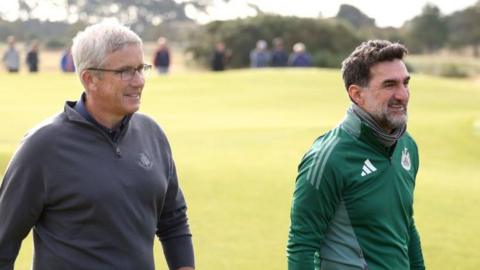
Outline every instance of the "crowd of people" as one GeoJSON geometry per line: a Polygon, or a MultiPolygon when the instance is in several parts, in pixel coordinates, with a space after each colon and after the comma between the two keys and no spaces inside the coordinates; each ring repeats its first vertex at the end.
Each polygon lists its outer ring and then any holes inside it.
{"type": "MultiPolygon", "coordinates": [[[[268,43],[264,40],[258,40],[254,49],[249,54],[250,68],[279,67],[311,67],[313,63],[311,55],[307,52],[304,44],[300,42],[294,44],[292,48],[292,52],[288,53],[281,38],[275,38],[272,42],[272,49],[268,49],[268,43]]],[[[166,37],[160,37],[157,41],[157,45],[153,55],[152,63],[160,76],[169,73],[172,60],[171,53],[166,37]]],[[[15,73],[20,71],[21,61],[20,52],[16,45],[16,40],[14,36],[7,37],[7,48],[3,54],[2,61],[7,71],[11,73],[15,73]]],[[[226,47],[225,42],[219,42],[215,44],[210,63],[210,67],[212,71],[222,71],[226,69],[226,66],[232,54],[226,47]]],[[[28,46],[25,62],[29,72],[34,73],[39,72],[39,41],[33,40],[28,46]]],[[[70,47],[66,47],[62,52],[59,63],[60,70],[63,72],[75,72],[75,67],[70,47]]]]}
{"type": "Polygon", "coordinates": [[[294,44],[292,50],[290,54],[287,53],[284,47],[283,40],[280,38],[275,38],[272,43],[274,48],[271,51],[268,49],[268,45],[266,41],[262,40],[257,41],[256,46],[250,53],[250,65],[252,68],[275,67],[312,67],[312,59],[311,55],[307,52],[304,44],[300,42],[294,44]]]}
{"type": "MultiPolygon", "coordinates": [[[[9,36],[7,39],[7,47],[3,54],[2,59],[3,64],[6,70],[10,73],[18,73],[21,68],[21,54],[19,49],[17,48],[16,39],[14,36],[9,36]]],[[[27,44],[27,49],[25,59],[25,63],[27,68],[30,73],[35,73],[39,72],[40,57],[39,56],[39,47],[40,45],[38,40],[34,40],[27,44]]],[[[60,70],[64,72],[75,72],[75,67],[70,47],[68,47],[62,51],[61,57],[59,62],[60,70]]]]}
{"type": "MultiPolygon", "coordinates": [[[[280,38],[275,38],[272,42],[273,48],[269,50],[267,41],[263,40],[258,40],[254,49],[250,52],[249,59],[251,68],[280,67],[309,67],[313,66],[313,61],[311,55],[307,52],[304,44],[300,42],[294,44],[292,48],[292,52],[288,53],[284,46],[284,41],[280,38]]],[[[211,60],[211,69],[214,71],[223,71],[228,60],[231,56],[231,52],[227,50],[225,45],[222,41],[216,44],[211,60]]]]}
{"type": "MultiPolygon", "coordinates": [[[[21,68],[21,53],[17,46],[16,38],[13,36],[9,36],[6,41],[7,47],[2,56],[2,61],[6,71],[10,73],[18,73],[21,68]]],[[[170,51],[167,45],[167,39],[163,37],[160,37],[157,42],[158,46],[154,53],[153,63],[159,74],[165,74],[169,72],[170,60],[170,51]]],[[[38,72],[40,60],[39,55],[39,44],[38,40],[33,40],[28,46],[27,52],[25,58],[25,63],[29,72],[34,73],[38,72]]],[[[62,72],[75,72],[75,67],[71,49],[69,45],[62,51],[59,62],[59,67],[62,72]]]]}

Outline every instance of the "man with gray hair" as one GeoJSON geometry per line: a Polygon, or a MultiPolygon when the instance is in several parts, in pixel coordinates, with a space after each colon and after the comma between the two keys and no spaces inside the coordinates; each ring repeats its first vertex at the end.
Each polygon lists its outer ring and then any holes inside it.
{"type": "Polygon", "coordinates": [[[342,62],[342,74],[347,93],[352,103],[344,119],[339,125],[318,138],[300,163],[291,209],[291,224],[287,249],[289,270],[311,270],[315,269],[330,270],[378,269],[413,270],[425,269],[421,247],[413,216],[413,196],[419,161],[417,146],[414,140],[406,131],[410,76],[403,60],[408,51],[403,45],[383,40],[371,40],[361,44],[342,62]]]}
{"type": "Polygon", "coordinates": [[[20,63],[20,58],[19,53],[15,46],[16,40],[14,36],[8,36],[7,40],[8,48],[4,53],[2,59],[5,66],[8,72],[12,73],[16,73],[19,71],[20,63]]]}
{"type": "Polygon", "coordinates": [[[258,40],[256,44],[256,47],[250,53],[250,66],[253,68],[264,68],[269,66],[271,56],[269,51],[267,47],[268,47],[267,42],[264,40],[258,40]]]}
{"type": "Polygon", "coordinates": [[[152,67],[144,63],[142,41],[135,33],[120,24],[104,22],[88,27],[73,39],[73,55],[77,73],[85,90],[78,102],[67,101],[63,112],[42,123],[27,134],[9,164],[0,189],[0,270],[12,270],[22,241],[33,227],[35,254],[33,262],[33,270],[84,269],[154,269],[153,249],[155,234],[160,238],[169,269],[194,269],[194,254],[186,212],[186,204],[179,185],[170,147],[163,131],[151,118],[136,112],[139,108],[146,72],[152,67]]]}

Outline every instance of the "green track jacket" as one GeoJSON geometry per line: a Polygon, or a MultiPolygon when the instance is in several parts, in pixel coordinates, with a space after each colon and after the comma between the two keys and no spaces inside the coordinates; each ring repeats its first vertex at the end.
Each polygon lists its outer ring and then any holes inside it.
{"type": "Polygon", "coordinates": [[[338,269],[344,270],[355,269],[391,269],[395,270],[424,269],[424,265],[419,236],[416,229],[413,217],[413,194],[419,161],[417,147],[413,139],[406,132],[392,148],[386,148],[376,139],[371,129],[361,122],[355,114],[348,113],[344,121],[338,126],[316,140],[301,162],[294,192],[291,213],[291,224],[287,248],[288,258],[288,269],[293,270],[319,269],[323,270],[338,269]]]}

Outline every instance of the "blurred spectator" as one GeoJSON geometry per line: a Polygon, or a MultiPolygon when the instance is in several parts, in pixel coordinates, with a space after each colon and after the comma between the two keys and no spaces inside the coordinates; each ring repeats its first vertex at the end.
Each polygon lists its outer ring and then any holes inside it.
{"type": "Polygon", "coordinates": [[[250,52],[250,63],[252,68],[257,68],[268,67],[269,65],[271,56],[270,53],[267,49],[267,42],[264,40],[258,40],[256,44],[256,48],[250,52]]]}
{"type": "Polygon", "coordinates": [[[15,46],[16,41],[14,36],[9,36],[7,39],[8,48],[3,55],[3,56],[2,60],[8,72],[17,72],[19,71],[20,59],[19,53],[15,46]]]}
{"type": "Polygon", "coordinates": [[[283,40],[280,38],[275,38],[273,41],[273,45],[274,47],[272,53],[271,66],[274,67],[284,67],[288,65],[288,57],[289,57],[287,53],[284,49],[283,40]]]}
{"type": "Polygon", "coordinates": [[[312,59],[310,55],[306,51],[305,46],[304,44],[299,42],[299,43],[294,44],[293,48],[293,52],[290,56],[289,61],[289,65],[293,67],[311,67],[312,65],[312,59]]]}
{"type": "Polygon", "coordinates": [[[38,52],[39,44],[37,40],[34,40],[31,45],[27,53],[26,59],[26,63],[28,66],[29,71],[33,73],[38,72],[38,68],[39,60],[38,52]]]}
{"type": "Polygon", "coordinates": [[[71,51],[71,47],[69,47],[65,49],[62,54],[60,63],[61,67],[61,70],[64,72],[75,72],[75,67],[72,54],[71,51]]]}
{"type": "Polygon", "coordinates": [[[153,62],[159,74],[164,74],[168,73],[170,64],[170,53],[169,49],[167,45],[167,39],[163,37],[160,37],[157,42],[157,50],[155,51],[154,60],[153,62]]]}
{"type": "Polygon", "coordinates": [[[227,55],[225,45],[223,42],[219,42],[215,45],[215,49],[211,60],[211,69],[214,71],[221,71],[225,70],[225,67],[227,59],[227,55]]]}

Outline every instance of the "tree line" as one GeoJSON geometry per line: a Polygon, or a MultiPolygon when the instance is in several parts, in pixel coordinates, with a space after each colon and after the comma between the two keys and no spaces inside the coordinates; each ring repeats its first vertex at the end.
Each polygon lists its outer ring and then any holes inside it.
{"type": "Polygon", "coordinates": [[[197,61],[207,64],[214,43],[223,41],[231,51],[231,56],[229,64],[232,67],[248,67],[248,54],[258,39],[270,41],[278,37],[282,38],[287,48],[298,42],[303,42],[313,58],[314,65],[321,67],[339,67],[341,62],[360,41],[371,39],[386,39],[400,42],[407,45],[412,54],[434,53],[441,49],[455,50],[472,49],[474,57],[480,57],[480,0],[477,4],[449,15],[443,15],[438,7],[432,4],[428,4],[423,8],[422,13],[398,28],[389,27],[385,28],[380,28],[375,25],[375,20],[370,18],[355,7],[350,5],[342,5],[334,18],[320,18],[314,19],[263,14],[251,18],[212,22],[202,27],[190,36],[188,49],[197,61]]]}
{"type": "MultiPolygon", "coordinates": [[[[160,35],[166,37],[173,43],[179,44],[194,56],[196,61],[207,65],[215,43],[224,42],[231,54],[228,65],[235,68],[248,66],[248,54],[258,40],[262,39],[270,43],[274,38],[281,37],[287,49],[297,42],[303,42],[313,58],[314,65],[322,67],[338,67],[342,59],[362,40],[373,39],[387,39],[404,43],[412,53],[433,53],[442,49],[456,50],[471,49],[475,57],[480,57],[480,1],[469,7],[445,16],[435,4],[427,4],[419,15],[407,22],[400,28],[381,28],[376,26],[374,19],[370,18],[352,5],[342,5],[334,18],[310,18],[288,17],[263,13],[259,9],[256,17],[223,21],[215,21],[201,26],[186,17],[184,11],[185,3],[201,3],[197,1],[184,1],[183,5],[171,0],[154,1],[132,0],[113,1],[109,0],[82,1],[83,6],[70,6],[68,10],[74,10],[77,21],[73,23],[67,21],[57,22],[41,21],[30,16],[13,22],[0,20],[0,39],[4,40],[10,35],[16,36],[18,40],[26,42],[35,39],[39,40],[48,47],[62,47],[67,45],[78,30],[83,29],[90,21],[104,17],[115,17],[128,24],[147,41],[156,41],[160,35]]],[[[25,15],[33,13],[35,7],[27,4],[36,2],[20,0],[25,15]]],[[[73,5],[79,1],[67,1],[69,5],[73,5]]]]}

